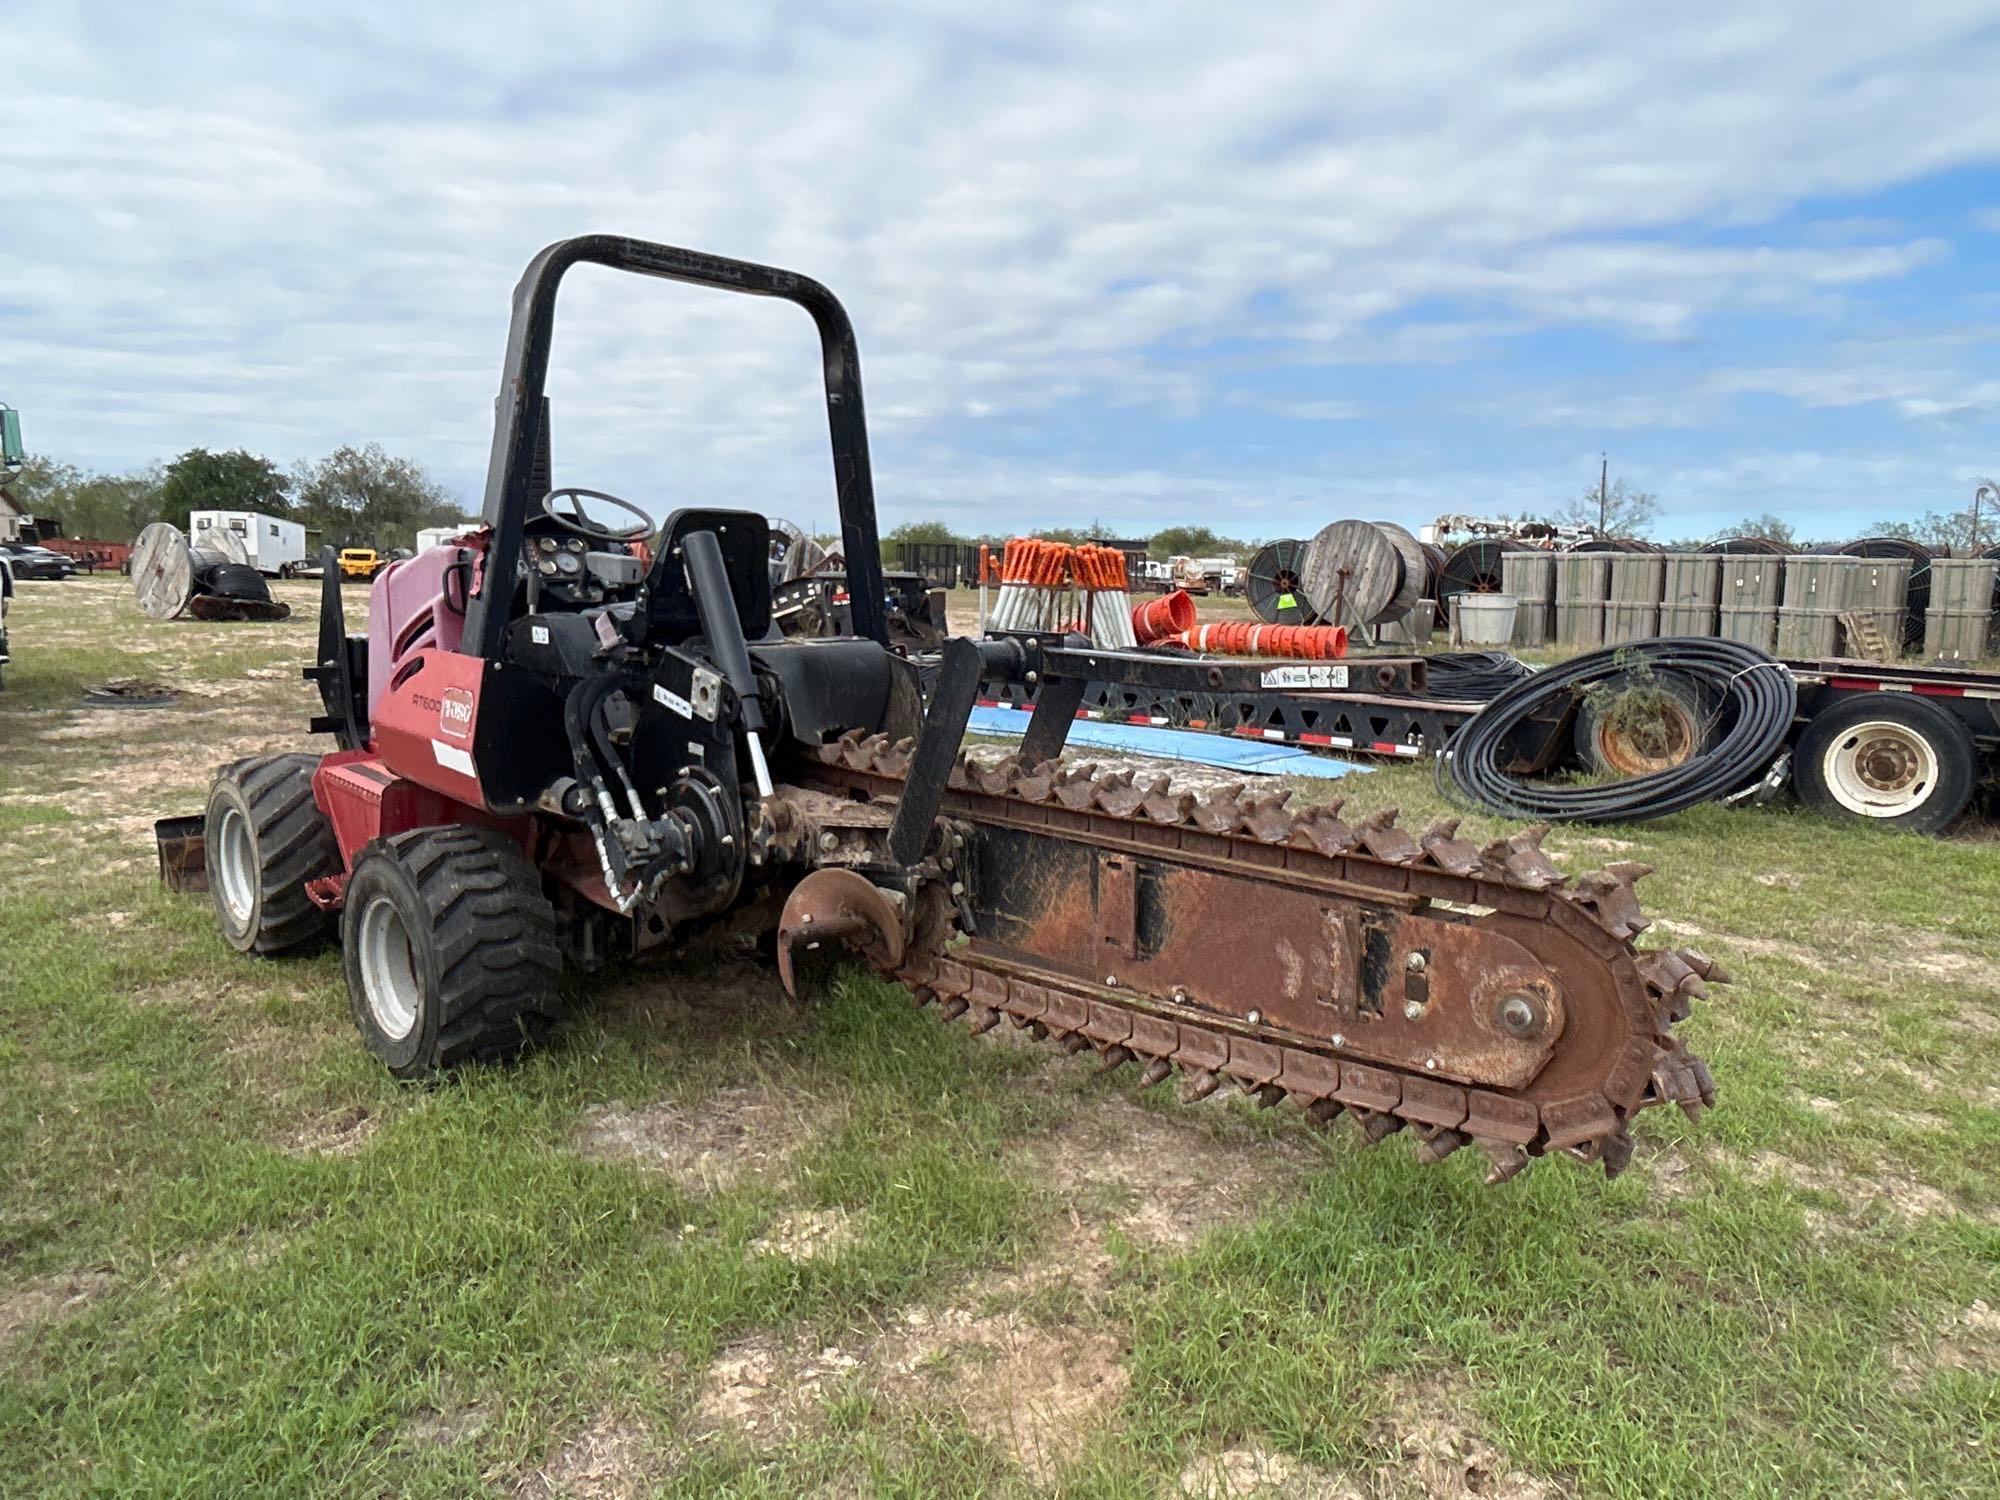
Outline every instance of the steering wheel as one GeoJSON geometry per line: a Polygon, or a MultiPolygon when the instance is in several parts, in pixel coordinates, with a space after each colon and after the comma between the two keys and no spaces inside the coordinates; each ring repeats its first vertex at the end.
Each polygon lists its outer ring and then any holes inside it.
{"type": "Polygon", "coordinates": [[[604,492],[578,487],[562,487],[547,492],[538,500],[539,514],[566,530],[589,540],[616,543],[629,543],[643,539],[652,532],[654,524],[641,508],[629,501],[604,492]],[[585,498],[601,501],[630,513],[637,518],[637,524],[620,531],[598,526],[590,518],[583,502],[585,498]],[[561,514],[550,504],[559,497],[567,497],[571,514],[561,514]]]}

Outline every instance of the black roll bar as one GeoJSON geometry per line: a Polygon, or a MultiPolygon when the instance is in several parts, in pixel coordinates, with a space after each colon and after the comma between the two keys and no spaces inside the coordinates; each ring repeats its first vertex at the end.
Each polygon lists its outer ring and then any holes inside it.
{"type": "Polygon", "coordinates": [[[836,297],[816,280],[785,270],[621,236],[589,235],[552,243],[530,261],[515,289],[483,508],[493,538],[480,585],[467,604],[466,649],[496,660],[504,648],[508,608],[530,500],[531,475],[542,412],[558,285],[566,270],[580,262],[750,295],[775,297],[798,304],[812,316],[820,335],[831,447],[855,634],[888,644],[875,506],[856,342],[850,319],[836,297]]]}

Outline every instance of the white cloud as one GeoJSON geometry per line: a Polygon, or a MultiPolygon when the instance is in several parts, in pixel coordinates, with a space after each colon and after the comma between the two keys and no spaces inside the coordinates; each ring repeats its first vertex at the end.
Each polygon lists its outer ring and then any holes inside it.
{"type": "MultiPolygon", "coordinates": [[[[1637,16],[1588,5],[1194,5],[1015,13],[953,0],[893,6],[854,2],[815,11],[739,6],[294,7],[30,7],[7,24],[21,67],[0,102],[0,367],[38,445],[108,467],[202,443],[261,446],[286,457],[368,437],[416,455],[476,494],[512,282],[532,249],[564,234],[607,228],[798,267],[835,287],[858,322],[888,516],[994,494],[996,466],[1022,519],[1058,519],[1087,491],[1115,523],[1248,490],[1322,507],[1328,476],[1278,456],[1264,473],[1191,480],[1212,458],[989,459],[1005,433],[1086,417],[1111,429],[1135,406],[1176,418],[1227,408],[1237,374],[1283,368],[1304,381],[1357,358],[1451,360],[1533,331],[1584,327],[1623,340],[1690,340],[1741,316],[1821,317],[1870,287],[1936,264],[1947,247],[1883,223],[1831,243],[1758,227],[1805,201],[1851,195],[2000,154],[2000,117],[1986,106],[1999,55],[1983,4],[1905,3],[1890,35],[1866,4],[1795,20],[1713,2],[1637,16]]],[[[558,337],[557,455],[657,506],[697,497],[808,510],[828,494],[814,341],[796,311],[579,276],[558,337]]],[[[1377,403],[1315,388],[1274,400],[1329,421],[1377,403]]],[[[1348,458],[1358,472],[1406,473],[1406,450],[1348,458]]],[[[1924,386],[1890,398],[1913,416],[1950,395],[1924,386]]]]}

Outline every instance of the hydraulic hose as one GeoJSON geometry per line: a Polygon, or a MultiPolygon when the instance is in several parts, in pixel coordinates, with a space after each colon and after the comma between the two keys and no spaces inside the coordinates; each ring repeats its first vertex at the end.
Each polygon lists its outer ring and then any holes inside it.
{"type": "Polygon", "coordinates": [[[1711,638],[1664,638],[1631,643],[1587,654],[1539,672],[1503,690],[1453,736],[1435,769],[1440,792],[1459,805],[1475,804],[1503,815],[1536,820],[1597,823],[1646,821],[1725,797],[1763,775],[1789,734],[1797,706],[1797,685],[1785,666],[1752,646],[1711,638]],[[1609,679],[1642,679],[1653,672],[1702,683],[1715,705],[1706,745],[1678,766],[1609,784],[1561,787],[1528,784],[1504,770],[1504,755],[1518,728],[1543,708],[1566,709],[1593,686],[1609,679]]]}

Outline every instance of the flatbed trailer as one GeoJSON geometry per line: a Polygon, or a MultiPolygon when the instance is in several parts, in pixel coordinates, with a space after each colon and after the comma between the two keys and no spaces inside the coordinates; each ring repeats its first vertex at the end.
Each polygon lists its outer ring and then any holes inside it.
{"type": "MultiPolygon", "coordinates": [[[[1777,779],[1789,778],[1802,802],[1820,813],[1918,832],[1936,832],[1963,812],[1980,786],[2000,776],[2000,671],[1817,658],[1784,662],[1799,685],[1798,712],[1777,779]]],[[[1291,744],[1335,754],[1399,760],[1434,757],[1483,705],[1435,698],[1426,693],[1423,657],[1359,656],[1334,664],[1162,656],[1155,667],[1114,684],[1092,678],[1077,686],[1071,714],[1084,719],[1192,729],[1291,744]]],[[[1579,753],[1571,712],[1531,719],[1512,747],[1515,770],[1539,773],[1575,760],[1579,753]]],[[[1029,712],[1037,706],[1039,685],[988,683],[980,690],[981,705],[1029,712]]],[[[1069,651],[1066,656],[1087,661],[1089,652],[1069,651]]]]}

